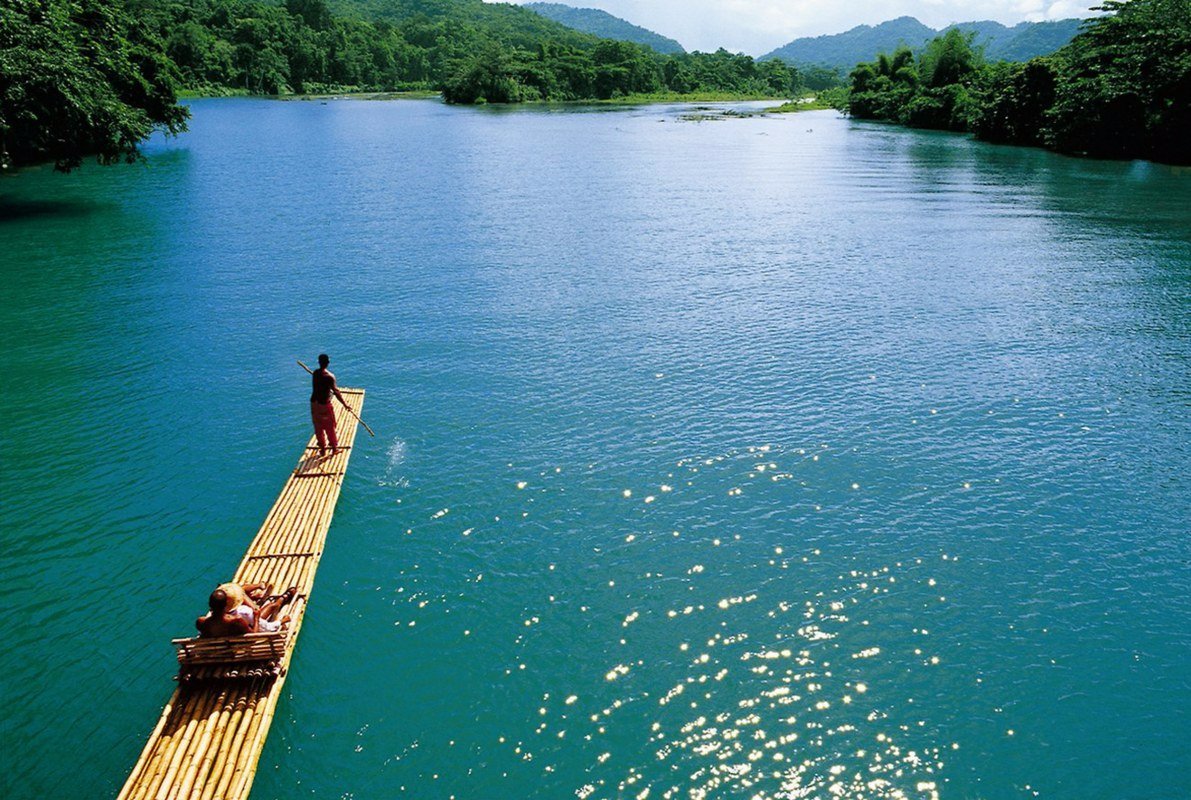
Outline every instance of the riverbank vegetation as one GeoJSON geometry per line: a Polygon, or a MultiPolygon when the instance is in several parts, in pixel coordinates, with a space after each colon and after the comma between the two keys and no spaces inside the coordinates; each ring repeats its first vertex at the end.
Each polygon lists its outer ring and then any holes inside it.
{"type": "Polygon", "coordinates": [[[591,50],[544,45],[534,52],[488,48],[465,59],[442,82],[443,98],[452,103],[551,101],[567,101],[589,99],[607,100],[622,97],[705,95],[748,97],[792,97],[803,89],[798,71],[779,61],[758,63],[748,56],[720,50],[715,53],[687,53],[665,56],[636,44],[603,39],[591,50]]]}
{"type": "Polygon", "coordinates": [[[839,86],[816,92],[808,92],[802,97],[790,100],[777,107],[766,109],[766,113],[790,113],[817,110],[845,110],[847,106],[849,95],[846,87],[839,86]]]}
{"type": "Polygon", "coordinates": [[[1191,164],[1191,5],[1184,0],[1108,0],[1104,8],[1112,13],[1089,21],[1077,37],[1052,55],[1023,63],[987,62],[965,34],[952,30],[932,41],[916,55],[905,47],[858,66],[851,73],[847,110],[854,118],[884,120],[914,127],[969,132],[989,142],[1048,147],[1060,152],[1110,158],[1143,158],[1181,164],[1191,164]]]}

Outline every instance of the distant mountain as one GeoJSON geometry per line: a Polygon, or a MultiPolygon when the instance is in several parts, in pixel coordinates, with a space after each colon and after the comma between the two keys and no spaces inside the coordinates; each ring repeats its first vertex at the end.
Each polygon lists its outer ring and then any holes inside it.
{"type": "Polygon", "coordinates": [[[627,41],[649,46],[657,52],[669,54],[686,52],[681,44],[676,41],[612,15],[604,11],[591,8],[579,8],[557,3],[534,2],[522,6],[572,29],[604,38],[627,41]]]}
{"type": "Polygon", "coordinates": [[[1070,42],[1079,31],[1084,21],[1079,19],[1067,19],[1053,22],[1023,23],[1008,29],[1013,35],[1004,41],[996,41],[986,49],[986,56],[993,59],[1001,59],[1011,61],[1026,61],[1037,56],[1052,53],[1070,42]]]}
{"type": "Polygon", "coordinates": [[[761,59],[779,58],[789,63],[812,64],[850,69],[860,62],[872,60],[879,51],[890,51],[900,44],[916,47],[931,39],[937,32],[912,17],[904,16],[875,26],[861,25],[839,34],[800,38],[761,57],[761,59]]]}
{"type": "Polygon", "coordinates": [[[958,23],[942,30],[932,29],[912,17],[905,16],[874,26],[862,25],[840,34],[800,38],[765,55],[761,59],[780,58],[788,63],[820,65],[848,70],[863,61],[872,61],[879,52],[891,53],[902,43],[916,50],[941,33],[952,28],[975,33],[974,44],[984,47],[986,57],[992,60],[1023,61],[1053,52],[1069,42],[1077,33],[1083,20],[1075,19],[1035,23],[1023,22],[1011,27],[992,21],[981,21],[958,23]]]}

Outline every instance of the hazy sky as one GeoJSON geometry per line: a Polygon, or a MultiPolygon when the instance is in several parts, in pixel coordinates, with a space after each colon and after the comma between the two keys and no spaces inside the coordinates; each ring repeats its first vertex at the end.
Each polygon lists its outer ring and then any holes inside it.
{"type": "Polygon", "coordinates": [[[874,24],[905,15],[913,16],[932,27],[939,28],[953,22],[992,19],[1006,24],[1089,16],[1087,9],[1099,3],[1086,0],[555,0],[572,6],[598,8],[679,41],[686,49],[709,51],[721,47],[754,55],[761,55],[798,37],[841,32],[859,24],[874,24]]]}

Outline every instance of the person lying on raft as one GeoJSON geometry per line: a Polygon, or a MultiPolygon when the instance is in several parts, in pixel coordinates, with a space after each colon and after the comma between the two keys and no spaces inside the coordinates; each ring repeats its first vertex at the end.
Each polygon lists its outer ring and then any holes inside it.
{"type": "Polygon", "coordinates": [[[222,583],[217,588],[225,592],[228,598],[228,608],[244,616],[252,624],[251,618],[268,599],[271,585],[263,583],[258,583],[242,585],[234,582],[222,583]],[[250,615],[245,608],[252,612],[250,615]]]}
{"type": "Polygon", "coordinates": [[[241,585],[230,581],[217,587],[225,592],[228,598],[228,607],[232,613],[241,616],[252,626],[254,632],[273,632],[280,629],[281,621],[272,621],[278,610],[290,601],[296,593],[296,587],[291,588],[286,594],[275,596],[268,596],[271,586],[263,583],[241,585]]]}
{"type": "Polygon", "coordinates": [[[246,587],[263,600],[267,587],[259,584],[241,587],[237,584],[223,584],[209,596],[209,613],[195,620],[200,637],[207,638],[238,636],[253,632],[275,632],[291,620],[288,616],[278,620],[274,619],[281,608],[293,600],[297,592],[296,587],[292,587],[281,595],[267,600],[258,608],[253,600],[249,600],[246,587]]]}

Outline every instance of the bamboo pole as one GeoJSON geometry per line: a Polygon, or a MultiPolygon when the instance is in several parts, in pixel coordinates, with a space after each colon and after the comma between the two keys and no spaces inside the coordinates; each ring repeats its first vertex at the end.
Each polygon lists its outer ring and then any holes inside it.
{"type": "Polygon", "coordinates": [[[259,756],[259,752],[263,745],[263,737],[258,737],[263,722],[266,734],[271,716],[265,713],[271,700],[279,691],[284,679],[278,678],[269,692],[261,696],[255,705],[249,727],[244,737],[244,745],[241,749],[236,760],[235,767],[230,779],[228,797],[238,798],[246,796],[250,781],[246,783],[244,779],[249,763],[259,756]]]}
{"type": "Polygon", "coordinates": [[[244,692],[244,688],[237,684],[223,704],[206,746],[202,750],[200,760],[191,785],[184,788],[178,797],[193,798],[200,796],[214,766],[214,761],[219,745],[226,736],[231,717],[239,707],[239,701],[244,692]]]}
{"type": "Polygon", "coordinates": [[[252,681],[239,709],[239,717],[236,724],[229,731],[216,754],[216,760],[219,765],[217,777],[214,772],[209,780],[209,787],[204,789],[201,800],[210,800],[224,797],[233,774],[236,757],[245,743],[247,730],[251,724],[256,704],[265,690],[262,680],[257,679],[252,681]]]}
{"type": "Polygon", "coordinates": [[[163,763],[168,761],[168,755],[180,736],[187,716],[194,712],[201,697],[188,690],[182,690],[181,702],[176,704],[166,723],[162,737],[156,742],[152,753],[146,764],[139,787],[131,796],[136,800],[142,800],[155,792],[163,776],[163,763]]]}
{"type": "Polygon", "coordinates": [[[177,702],[182,689],[177,689],[167,703],[148,741],[132,771],[129,781],[125,785],[118,796],[117,800],[128,800],[132,789],[136,785],[134,781],[139,777],[160,739],[161,733],[177,702]]]}
{"type": "Polygon", "coordinates": [[[185,768],[181,770],[180,777],[176,780],[167,796],[167,800],[175,800],[186,795],[193,784],[204,753],[209,744],[211,735],[219,717],[229,689],[225,686],[215,697],[214,701],[208,710],[204,719],[200,720],[196,734],[197,738],[194,746],[185,755],[184,760],[185,768]]]}
{"type": "Polygon", "coordinates": [[[185,722],[181,736],[174,739],[163,755],[163,759],[159,763],[157,777],[160,777],[157,790],[154,795],[155,800],[167,800],[171,785],[181,765],[184,756],[196,729],[207,708],[215,700],[212,693],[204,693],[198,699],[198,706],[185,722]]]}

